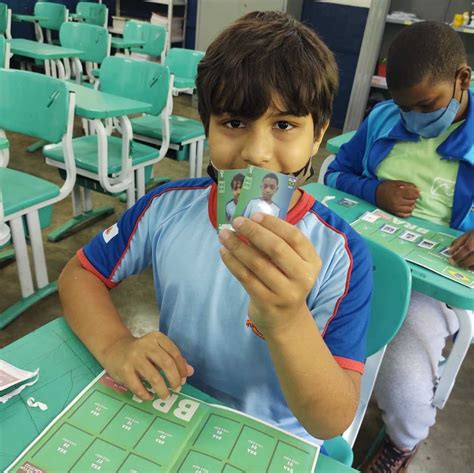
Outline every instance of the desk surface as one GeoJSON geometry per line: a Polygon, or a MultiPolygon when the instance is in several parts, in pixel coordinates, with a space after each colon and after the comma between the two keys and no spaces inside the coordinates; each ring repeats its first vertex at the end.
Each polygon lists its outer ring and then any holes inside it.
{"type": "Polygon", "coordinates": [[[76,93],[76,107],[75,109],[76,115],[90,119],[100,119],[109,118],[138,113],[145,113],[151,111],[152,107],[151,104],[114,95],[103,92],[72,82],[68,82],[68,88],[76,93]]]}
{"type": "MultiPolygon", "coordinates": [[[[71,331],[63,318],[59,318],[17,341],[0,350],[0,358],[28,371],[40,367],[40,377],[38,382],[4,404],[0,404],[0,409],[2,440],[0,444],[0,468],[2,472],[75,397],[102,369],[84,346],[71,331]],[[26,401],[30,396],[48,405],[47,411],[27,407],[26,401]]],[[[320,454],[317,465],[316,473],[348,473],[356,471],[320,454]]],[[[210,397],[186,384],[182,392],[206,401],[214,401],[210,397]]]]}
{"type": "Polygon", "coordinates": [[[122,37],[112,37],[111,43],[112,47],[117,48],[124,48],[139,47],[144,45],[146,41],[134,40],[128,40],[122,37]]]}
{"type": "Polygon", "coordinates": [[[9,40],[11,52],[18,55],[34,59],[47,60],[53,60],[57,59],[77,57],[83,53],[84,51],[67,48],[52,44],[39,42],[21,38],[15,38],[10,40],[9,40]]]}
{"type": "Polygon", "coordinates": [[[35,22],[44,21],[48,20],[48,17],[42,16],[31,15],[21,14],[12,13],[12,20],[16,21],[35,22]]]}
{"type": "MultiPolygon", "coordinates": [[[[407,261],[412,273],[412,286],[414,290],[421,292],[454,307],[465,309],[474,309],[474,291],[469,288],[448,279],[427,269],[407,261]]],[[[327,196],[334,196],[335,198],[327,201],[327,206],[349,223],[353,222],[365,212],[374,210],[376,207],[369,203],[353,195],[342,192],[319,183],[312,183],[305,186],[305,190],[320,201],[327,196]],[[346,197],[358,202],[358,205],[353,207],[344,207],[336,203],[339,199],[346,197]]],[[[456,236],[462,233],[446,226],[437,225],[427,221],[413,217],[410,217],[406,220],[422,227],[456,236]]]]}

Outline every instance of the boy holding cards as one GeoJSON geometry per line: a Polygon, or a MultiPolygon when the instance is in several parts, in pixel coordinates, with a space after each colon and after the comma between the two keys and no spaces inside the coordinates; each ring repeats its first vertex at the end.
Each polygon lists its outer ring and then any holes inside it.
{"type": "Polygon", "coordinates": [[[165,380],[171,388],[178,389],[191,375],[193,385],[227,404],[300,436],[312,439],[333,437],[345,430],[352,420],[358,403],[360,379],[363,370],[372,281],[370,256],[362,239],[343,221],[300,189],[293,192],[286,221],[258,212],[250,218],[239,217],[233,220],[234,231],[224,229],[217,233],[216,204],[218,171],[246,169],[249,165],[297,177],[298,183],[304,183],[311,170],[311,157],[316,153],[330,118],[338,73],[332,54],[312,30],[281,12],[252,12],[229,26],[209,47],[199,66],[197,81],[199,111],[207,132],[212,160],[207,178],[176,181],[157,188],[128,209],[111,229],[95,237],[69,262],[60,277],[59,287],[66,317],[73,329],[110,374],[145,401],[153,398],[142,382],[146,380],[161,399],[170,395],[165,380]],[[160,330],[135,339],[122,322],[117,308],[112,303],[108,290],[152,264],[160,317],[160,330]],[[299,71],[289,81],[287,70],[299,71]]]}
{"type": "MultiPolygon", "coordinates": [[[[378,105],[364,122],[352,140],[342,147],[325,175],[326,184],[360,197],[400,217],[414,216],[466,232],[452,243],[449,253],[452,261],[462,267],[474,269],[474,94],[470,90],[471,74],[462,40],[448,24],[426,21],[404,28],[394,40],[389,50],[387,62],[387,84],[393,99],[378,105]]],[[[458,330],[457,317],[447,306],[420,293],[413,292],[407,317],[401,329],[387,350],[375,389],[375,394],[382,412],[387,434],[375,456],[363,466],[362,471],[375,473],[404,471],[435,421],[436,410],[432,403],[433,393],[438,376],[438,364],[447,338],[458,330]]],[[[412,241],[420,235],[405,231],[400,238],[412,241]]],[[[429,248],[432,242],[426,241],[419,245],[429,248]]]]}

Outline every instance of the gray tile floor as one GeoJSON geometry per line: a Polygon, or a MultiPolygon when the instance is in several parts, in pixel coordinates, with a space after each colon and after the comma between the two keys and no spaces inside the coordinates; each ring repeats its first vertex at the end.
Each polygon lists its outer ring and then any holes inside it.
{"type": "MultiPolygon", "coordinates": [[[[438,422],[431,430],[429,438],[424,442],[417,457],[408,470],[413,473],[465,473],[474,472],[474,356],[472,349],[463,364],[455,387],[445,409],[438,414],[438,422]]],[[[151,272],[146,273],[128,280],[111,293],[126,322],[135,333],[140,334],[157,327],[158,313],[154,297],[151,272]]],[[[94,194],[94,204],[99,205],[114,205],[116,210],[115,214],[97,222],[68,238],[56,243],[49,243],[45,238],[45,247],[50,279],[56,279],[65,263],[96,233],[112,224],[124,209],[125,205],[110,197],[94,194]]],[[[58,295],[54,294],[39,302],[6,327],[0,331],[0,347],[10,343],[60,315],[62,311],[58,295]]],[[[26,171],[61,183],[55,170],[45,164],[41,152],[27,153],[25,147],[35,140],[12,134],[10,135],[11,151],[10,167],[26,171]]],[[[356,463],[360,460],[376,435],[381,425],[379,413],[374,403],[369,408],[355,447],[356,463]]],[[[0,285],[1,289],[0,312],[20,298],[16,269],[15,263],[0,268],[0,285]]],[[[155,167],[158,175],[176,178],[188,176],[188,164],[166,158],[155,167]]],[[[71,217],[71,202],[68,198],[55,206],[52,229],[71,217]]],[[[190,97],[185,96],[175,99],[175,113],[197,118],[197,113],[191,105],[190,97]]],[[[321,149],[314,161],[314,169],[318,170],[327,153],[321,149]]],[[[339,130],[331,129],[327,136],[338,134],[339,130]]],[[[76,135],[80,133],[79,125],[76,129],[76,135]]],[[[49,229],[44,230],[45,237],[49,229]]]]}

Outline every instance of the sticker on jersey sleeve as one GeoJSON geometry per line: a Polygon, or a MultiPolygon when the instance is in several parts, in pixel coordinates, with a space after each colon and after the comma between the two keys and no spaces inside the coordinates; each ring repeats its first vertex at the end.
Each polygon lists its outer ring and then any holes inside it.
{"type": "Polygon", "coordinates": [[[119,229],[117,223],[114,224],[105,230],[104,230],[103,234],[103,238],[105,242],[106,243],[110,242],[110,240],[114,238],[119,233],[119,229]]]}

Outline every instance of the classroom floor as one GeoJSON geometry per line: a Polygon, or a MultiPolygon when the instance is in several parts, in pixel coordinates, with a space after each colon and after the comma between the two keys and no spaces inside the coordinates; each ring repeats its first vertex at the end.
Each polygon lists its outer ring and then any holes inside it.
{"type": "MultiPolygon", "coordinates": [[[[465,473],[474,472],[474,451],[473,447],[474,429],[474,350],[470,350],[462,366],[456,385],[444,410],[439,412],[436,426],[431,429],[430,436],[423,444],[409,471],[413,473],[443,473],[450,472],[465,473]]],[[[137,334],[142,334],[158,326],[158,313],[154,296],[151,270],[125,281],[112,295],[129,327],[137,334]]],[[[57,243],[50,243],[45,239],[49,229],[44,230],[46,254],[50,280],[55,280],[65,264],[93,235],[112,224],[125,208],[124,204],[110,197],[94,194],[95,206],[115,205],[115,214],[99,221],[75,234],[57,243]]],[[[58,295],[54,294],[39,302],[6,327],[0,331],[0,347],[8,344],[61,315],[62,311],[58,295]]],[[[10,134],[11,156],[9,167],[27,172],[61,183],[56,170],[46,165],[40,151],[30,154],[25,148],[35,140],[18,135],[10,134]]],[[[381,427],[381,417],[376,407],[373,403],[369,408],[355,446],[356,466],[381,427]]],[[[0,312],[20,298],[15,262],[0,268],[0,312]]],[[[174,179],[188,176],[188,162],[165,159],[156,166],[157,174],[174,179]]],[[[55,206],[52,229],[71,217],[71,199],[67,198],[55,206]]],[[[189,96],[182,96],[175,99],[175,113],[196,118],[197,114],[189,96]]],[[[314,162],[316,176],[327,152],[321,148],[314,162]]],[[[338,134],[339,130],[329,129],[326,138],[338,134]]],[[[80,134],[79,121],[74,135],[80,134]]],[[[204,166],[203,175],[207,175],[204,166]]],[[[207,154],[204,161],[207,165],[207,154]]]]}

